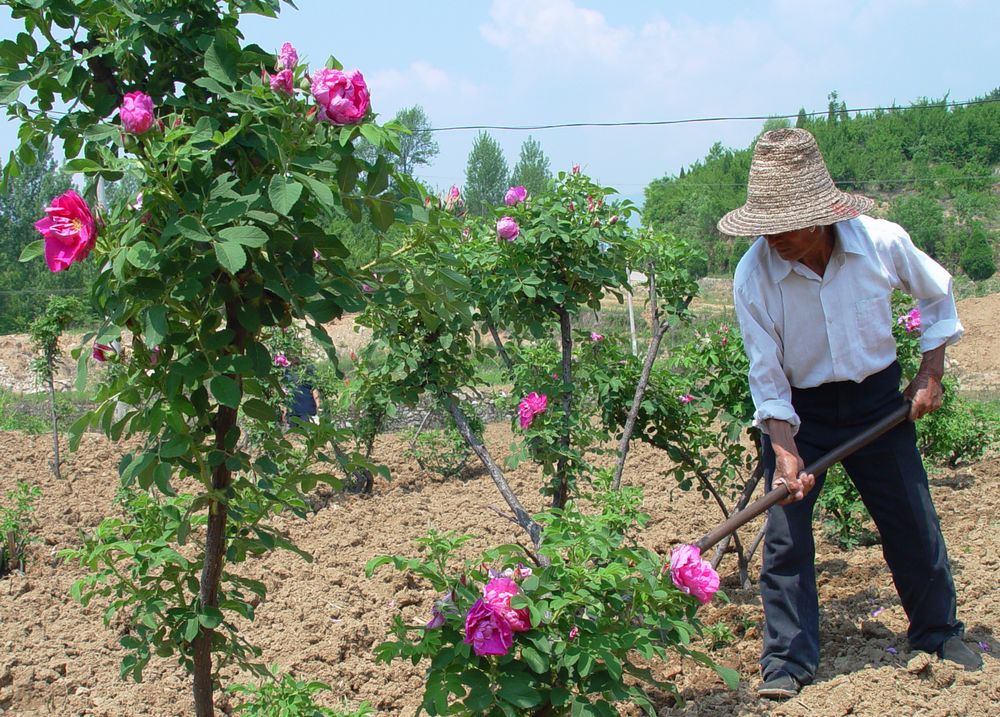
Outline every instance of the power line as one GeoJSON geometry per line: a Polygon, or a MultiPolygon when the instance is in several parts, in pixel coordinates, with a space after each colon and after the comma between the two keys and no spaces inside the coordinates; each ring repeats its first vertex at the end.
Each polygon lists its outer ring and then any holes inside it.
{"type": "MultiPolygon", "coordinates": [[[[660,126],[684,124],[738,121],[759,121],[771,119],[792,119],[803,115],[807,117],[830,115],[830,110],[779,115],[756,115],[704,117],[664,120],[606,122],[575,122],[529,125],[465,125],[420,129],[412,129],[414,133],[422,133],[475,130],[518,131],[529,131],[568,128],[601,128],[624,127],[660,126]]],[[[1000,98],[986,98],[974,100],[956,102],[913,105],[906,107],[897,106],[883,107],[848,108],[835,110],[833,114],[855,113],[885,111],[900,111],[922,109],[942,109],[1000,102],[1000,98]]]]}

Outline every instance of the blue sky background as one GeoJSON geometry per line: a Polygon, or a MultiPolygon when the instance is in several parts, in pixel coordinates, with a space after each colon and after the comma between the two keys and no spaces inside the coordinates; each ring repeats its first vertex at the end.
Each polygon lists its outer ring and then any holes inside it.
{"type": "MultiPolygon", "coordinates": [[[[994,0],[841,0],[837,3],[801,0],[678,2],[588,0],[372,1],[299,0],[297,10],[287,6],[277,20],[248,16],[242,23],[246,38],[274,51],[286,40],[297,46],[301,60],[321,66],[332,53],[348,68],[360,68],[370,86],[374,109],[385,122],[400,108],[421,103],[434,126],[656,120],[709,116],[788,114],[826,110],[828,92],[836,89],[849,108],[905,104],[922,97],[968,100],[1000,86],[1000,4],[994,0]]],[[[702,158],[715,140],[733,147],[745,147],[759,131],[761,122],[732,122],[644,128],[568,129],[533,131],[557,171],[579,162],[590,175],[639,202],[647,182],[702,158]]],[[[462,182],[475,131],[438,133],[441,152],[434,164],[417,172],[428,184],[443,189],[462,182]]],[[[527,132],[490,132],[501,144],[512,168],[527,132]]],[[[0,152],[4,158],[16,142],[16,126],[6,121],[0,125],[0,152]]],[[[20,29],[1,8],[0,33],[10,38],[20,29]]]]}

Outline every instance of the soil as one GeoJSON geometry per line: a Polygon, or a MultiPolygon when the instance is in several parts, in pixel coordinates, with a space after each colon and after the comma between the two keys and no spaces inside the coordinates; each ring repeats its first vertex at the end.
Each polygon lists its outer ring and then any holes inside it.
{"type": "MultiPolygon", "coordinates": [[[[698,644],[717,661],[740,671],[740,688],[729,691],[712,671],[678,657],[654,668],[659,677],[674,681],[688,703],[682,707],[663,701],[658,714],[697,717],[721,715],[860,715],[991,716],[1000,713],[1000,459],[995,455],[977,464],[932,472],[932,491],[948,544],[958,592],[958,607],[972,649],[984,649],[985,669],[975,673],[906,647],[906,620],[877,545],[845,551],[823,540],[816,543],[823,654],[817,678],[797,698],[779,704],[755,696],[762,616],[757,590],[739,588],[734,558],[727,555],[720,568],[729,603],[718,598],[700,612],[706,624],[724,623],[736,637],[726,645],[698,644]]],[[[279,516],[276,526],[314,557],[311,563],[284,552],[245,562],[240,571],[267,584],[268,594],[243,634],[264,650],[263,659],[306,680],[322,680],[333,688],[321,701],[330,706],[368,701],[381,715],[413,714],[420,700],[423,667],[406,663],[378,664],[373,653],[397,613],[410,623],[426,622],[435,596],[427,586],[385,567],[366,580],[363,565],[380,554],[417,554],[414,540],[432,526],[475,535],[467,554],[523,537],[517,529],[490,510],[502,504],[492,481],[481,471],[446,481],[429,474],[404,455],[405,442],[389,434],[378,441],[374,458],[392,468],[392,482],[378,480],[373,498],[330,494],[307,520],[279,516]]],[[[125,448],[93,433],[84,436],[78,452],[63,449],[65,481],[56,481],[50,473],[51,438],[4,431],[0,436],[0,497],[24,479],[42,489],[26,573],[0,578],[0,714],[7,716],[167,717],[193,714],[187,675],[171,661],[153,659],[139,684],[119,679],[121,621],[104,626],[102,602],[83,608],[69,598],[70,588],[85,570],[60,558],[59,551],[73,547],[106,516],[116,514],[117,463],[125,448]]],[[[695,493],[681,491],[665,473],[669,459],[649,446],[634,444],[625,479],[646,489],[645,510],[653,516],[643,540],[665,554],[673,544],[693,541],[713,527],[720,515],[695,493]]],[[[997,391],[997,350],[1000,344],[993,318],[1000,309],[1000,295],[959,302],[967,337],[950,351],[967,387],[997,391]]],[[[31,390],[26,368],[30,349],[25,337],[0,337],[0,384],[31,390]]],[[[507,477],[530,511],[543,507],[535,467],[524,464],[507,477]]],[[[502,456],[513,437],[507,425],[490,425],[486,444],[502,456]]],[[[364,340],[345,319],[335,327],[334,342],[350,351],[364,340]]],[[[226,697],[219,696],[220,713],[229,713],[226,697]]],[[[228,683],[249,678],[227,675],[228,683]]]]}
{"type": "MultiPolygon", "coordinates": [[[[403,456],[404,442],[392,435],[380,438],[375,457],[393,467],[393,481],[377,483],[375,497],[331,495],[309,520],[280,517],[277,525],[315,558],[310,564],[286,552],[247,562],[240,571],[267,584],[268,596],[244,634],[264,649],[264,659],[305,679],[320,679],[333,687],[326,704],[370,702],[382,715],[413,714],[420,699],[422,668],[403,663],[377,664],[373,654],[396,613],[413,623],[426,621],[434,596],[429,588],[385,567],[366,580],[362,568],[372,556],[389,553],[416,555],[414,540],[432,526],[475,535],[469,553],[523,536],[489,509],[501,503],[493,483],[480,472],[447,482],[432,476],[403,456]]],[[[123,448],[95,434],[85,435],[79,451],[68,456],[61,483],[49,474],[50,438],[10,432],[0,434],[0,493],[24,478],[42,488],[35,532],[41,542],[32,547],[27,573],[0,579],[0,708],[4,715],[176,716],[192,714],[186,675],[168,660],[153,660],[139,685],[119,678],[121,622],[104,627],[100,603],[84,608],[69,599],[69,589],[83,569],[59,558],[58,551],[78,545],[81,533],[93,530],[104,516],[115,514],[116,465],[123,448]]],[[[823,657],[817,679],[795,699],[777,705],[755,697],[762,614],[756,590],[737,586],[734,560],[727,556],[720,569],[730,603],[717,599],[701,612],[706,624],[725,623],[738,638],[728,645],[701,644],[716,660],[741,672],[740,688],[731,692],[711,671],[679,658],[655,667],[661,677],[673,679],[687,700],[686,708],[661,704],[660,715],[995,715],[1000,693],[1000,661],[987,652],[985,668],[975,674],[906,647],[906,621],[877,546],[845,551],[820,540],[817,557],[822,613],[823,657]]],[[[995,458],[959,470],[936,473],[931,482],[955,570],[960,617],[966,622],[969,640],[1000,650],[1000,492],[1000,461],[995,458]]],[[[692,541],[712,528],[718,516],[694,493],[681,491],[662,472],[669,465],[662,453],[641,444],[633,447],[625,478],[646,488],[645,509],[654,517],[643,541],[664,553],[675,543],[692,541]]],[[[508,474],[514,488],[533,510],[541,507],[536,470],[526,465],[508,474]]],[[[513,438],[508,427],[494,424],[487,431],[487,444],[501,453],[513,438]]]]}

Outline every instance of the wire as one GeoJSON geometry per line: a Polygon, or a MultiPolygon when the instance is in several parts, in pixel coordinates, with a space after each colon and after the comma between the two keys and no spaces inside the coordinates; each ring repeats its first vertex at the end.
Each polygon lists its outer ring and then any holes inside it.
{"type": "MultiPolygon", "coordinates": [[[[772,119],[790,119],[802,116],[811,117],[829,115],[830,109],[822,111],[776,115],[721,116],[663,120],[610,122],[576,122],[529,125],[463,125],[421,129],[417,128],[412,129],[412,133],[424,133],[477,130],[520,131],[529,131],[568,128],[596,128],[675,125],[682,124],[739,121],[758,121],[772,119]]],[[[974,100],[955,102],[912,105],[908,107],[893,106],[889,107],[846,108],[834,110],[834,114],[925,109],[938,109],[995,103],[1000,102],[1000,98],[986,98],[974,100]]]]}

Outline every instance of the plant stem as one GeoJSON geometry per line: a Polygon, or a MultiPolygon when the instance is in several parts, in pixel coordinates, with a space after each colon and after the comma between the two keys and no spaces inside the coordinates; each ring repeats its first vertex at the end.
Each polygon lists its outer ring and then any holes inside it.
{"type": "Polygon", "coordinates": [[[55,395],[53,369],[53,353],[51,349],[46,349],[47,376],[46,376],[48,385],[50,416],[51,418],[53,441],[53,460],[52,467],[54,475],[57,480],[61,480],[59,445],[58,434],[58,422],[55,404],[55,395]]]}
{"type": "MultiPolygon", "coordinates": [[[[218,595],[226,548],[226,524],[228,515],[226,502],[218,500],[211,500],[199,594],[200,610],[218,606],[218,595]]],[[[214,680],[212,662],[212,644],[215,631],[202,626],[193,643],[193,689],[196,717],[214,717],[214,680]]],[[[226,451],[226,437],[237,422],[237,409],[220,405],[212,422],[217,450],[226,451]]],[[[236,301],[226,301],[227,326],[235,331],[234,350],[242,353],[247,333],[238,320],[236,301]]],[[[225,460],[212,470],[212,491],[217,495],[225,495],[231,483],[232,473],[225,460]]],[[[242,386],[240,375],[230,374],[228,376],[242,386]]]]}
{"type": "Polygon", "coordinates": [[[497,330],[492,321],[493,320],[488,320],[486,324],[497,347],[498,352],[506,367],[509,373],[512,375],[514,370],[512,361],[504,346],[497,330]]]}
{"type": "Polygon", "coordinates": [[[541,543],[541,526],[532,519],[511,489],[499,467],[479,438],[472,431],[467,418],[452,394],[446,394],[440,399],[453,418],[460,433],[484,465],[515,517],[515,522],[527,532],[532,541],[533,546],[537,549],[541,543]]]}
{"type": "Polygon", "coordinates": [[[563,386],[561,398],[563,415],[562,426],[562,433],[560,437],[560,455],[557,461],[556,472],[557,485],[552,504],[552,508],[563,508],[568,498],[569,487],[568,464],[568,455],[570,448],[572,419],[571,414],[573,394],[571,389],[572,383],[572,330],[569,313],[561,306],[557,309],[560,321],[560,326],[562,357],[561,379],[563,386]]]}

